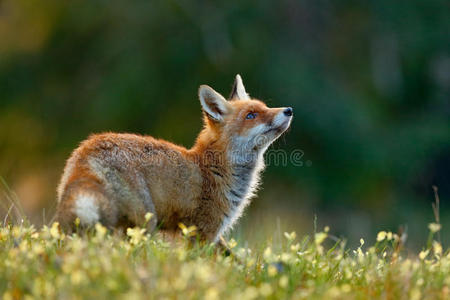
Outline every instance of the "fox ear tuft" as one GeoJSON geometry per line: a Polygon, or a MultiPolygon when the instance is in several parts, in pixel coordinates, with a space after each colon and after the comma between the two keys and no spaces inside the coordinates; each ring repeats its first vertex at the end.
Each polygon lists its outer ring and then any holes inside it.
{"type": "Polygon", "coordinates": [[[223,121],[224,116],[229,112],[229,105],[224,97],[218,93],[210,87],[206,85],[201,85],[199,89],[199,97],[203,110],[209,118],[215,121],[223,121]]]}
{"type": "Polygon", "coordinates": [[[242,100],[249,100],[250,98],[246,91],[242,81],[241,75],[237,74],[232,89],[231,94],[230,92],[229,100],[239,99],[242,100]]]}

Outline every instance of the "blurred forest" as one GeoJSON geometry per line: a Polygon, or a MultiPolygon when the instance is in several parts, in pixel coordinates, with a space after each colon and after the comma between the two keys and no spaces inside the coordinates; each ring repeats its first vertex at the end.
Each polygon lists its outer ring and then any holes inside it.
{"type": "Polygon", "coordinates": [[[7,211],[12,193],[16,194],[28,216],[37,224],[50,219],[55,207],[55,190],[66,159],[74,148],[91,133],[106,131],[133,132],[160,137],[190,147],[202,126],[197,91],[199,84],[209,84],[227,97],[236,73],[241,74],[250,95],[265,101],[271,106],[293,106],[295,115],[291,130],[274,145],[274,149],[302,150],[304,166],[283,166],[269,165],[263,177],[262,189],[233,233],[235,237],[256,242],[263,234],[273,234],[275,240],[285,230],[312,233],[315,214],[318,226],[329,225],[335,235],[349,237],[351,242],[362,236],[371,241],[379,230],[397,230],[401,225],[408,230],[410,245],[426,240],[426,225],[434,219],[431,204],[434,200],[432,185],[439,187],[444,244],[449,244],[450,215],[450,4],[445,0],[375,1],[284,0],[276,1],[116,1],[0,0],[0,174],[11,190],[2,187],[0,217],[7,211]]]}

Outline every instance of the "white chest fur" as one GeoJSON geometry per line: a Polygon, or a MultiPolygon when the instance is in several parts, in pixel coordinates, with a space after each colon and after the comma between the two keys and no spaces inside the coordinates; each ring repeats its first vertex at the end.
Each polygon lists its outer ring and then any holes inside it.
{"type": "Polygon", "coordinates": [[[257,156],[255,161],[249,163],[237,164],[232,167],[232,179],[230,184],[225,191],[225,196],[229,203],[230,210],[224,217],[221,227],[216,236],[215,241],[217,241],[221,236],[229,231],[242,214],[245,208],[250,202],[251,198],[255,195],[259,182],[259,175],[264,167],[264,162],[263,155],[261,154],[257,156]]]}

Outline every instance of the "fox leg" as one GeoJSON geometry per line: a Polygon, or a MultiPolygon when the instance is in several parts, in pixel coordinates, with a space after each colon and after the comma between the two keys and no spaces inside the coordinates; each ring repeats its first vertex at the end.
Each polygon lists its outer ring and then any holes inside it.
{"type": "Polygon", "coordinates": [[[156,229],[157,225],[157,220],[156,211],[154,205],[149,196],[143,198],[141,197],[132,199],[128,199],[128,203],[127,207],[126,216],[130,223],[141,227],[145,225],[148,232],[152,232],[156,229]],[[151,214],[150,220],[146,220],[147,213],[151,214]]]}

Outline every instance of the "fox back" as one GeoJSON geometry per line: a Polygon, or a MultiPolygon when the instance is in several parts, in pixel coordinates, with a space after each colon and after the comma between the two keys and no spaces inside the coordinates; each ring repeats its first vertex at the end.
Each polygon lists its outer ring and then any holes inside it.
{"type": "Polygon", "coordinates": [[[76,149],[68,160],[58,188],[58,201],[57,218],[63,228],[69,230],[73,229],[76,218],[80,220],[81,226],[88,227],[99,222],[110,228],[115,228],[146,225],[149,230],[153,230],[157,227],[164,232],[172,234],[177,232],[179,223],[196,226],[200,237],[205,240],[216,241],[229,230],[240,216],[254,194],[259,183],[259,175],[264,166],[263,155],[269,145],[281,135],[290,125],[293,113],[291,108],[268,108],[263,102],[250,98],[246,91],[238,74],[228,101],[209,86],[203,85],[199,87],[199,97],[204,115],[204,126],[193,147],[189,149],[147,136],[128,134],[106,133],[91,136],[76,149]],[[146,224],[145,217],[148,211],[154,216],[146,224]]]}

